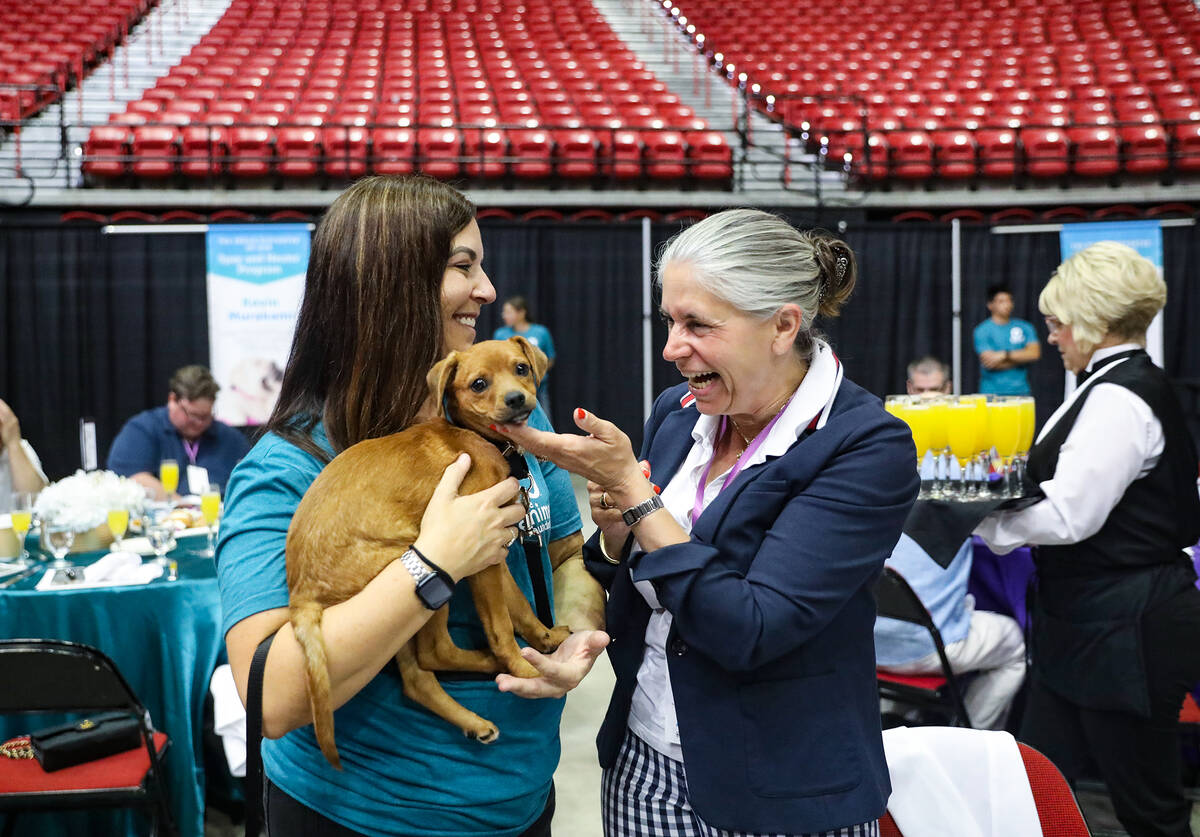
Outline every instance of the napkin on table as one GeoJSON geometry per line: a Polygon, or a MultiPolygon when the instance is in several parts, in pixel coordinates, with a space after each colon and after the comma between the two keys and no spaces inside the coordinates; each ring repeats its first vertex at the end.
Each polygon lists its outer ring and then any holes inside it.
{"type": "Polygon", "coordinates": [[[56,570],[48,569],[36,586],[37,590],[64,588],[96,587],[145,584],[161,576],[164,568],[156,563],[143,563],[141,556],[131,552],[114,552],[108,554],[83,569],[82,580],[54,582],[56,570]]]}

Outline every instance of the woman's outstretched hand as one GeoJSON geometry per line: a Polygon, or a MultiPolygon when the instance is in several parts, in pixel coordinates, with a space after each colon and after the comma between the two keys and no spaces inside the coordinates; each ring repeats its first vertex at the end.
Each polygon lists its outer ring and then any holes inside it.
{"type": "Polygon", "coordinates": [[[640,484],[644,493],[645,478],[642,468],[636,460],[629,437],[615,425],[581,409],[576,409],[573,415],[576,425],[588,435],[558,434],[533,429],[527,425],[501,425],[496,428],[526,450],[590,481],[608,492],[613,501],[621,501],[640,484]]]}
{"type": "Polygon", "coordinates": [[[535,678],[520,678],[503,672],[495,677],[499,691],[508,692],[526,698],[561,697],[578,685],[590,670],[596,659],[609,643],[609,634],[599,630],[584,630],[573,633],[551,654],[545,655],[530,647],[521,648],[522,657],[538,670],[540,676],[535,678]]]}

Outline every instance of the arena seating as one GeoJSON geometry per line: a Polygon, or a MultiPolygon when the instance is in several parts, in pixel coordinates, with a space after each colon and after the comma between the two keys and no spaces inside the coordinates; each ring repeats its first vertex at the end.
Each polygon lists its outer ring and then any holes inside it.
{"type": "Polygon", "coordinates": [[[1126,176],[1161,177],[1200,169],[1200,12],[1191,0],[932,0],[918,3],[868,0],[849,6],[839,0],[787,5],[768,0],[746,0],[732,16],[723,0],[658,0],[731,82],[746,90],[754,105],[782,121],[817,148],[823,144],[835,160],[850,154],[853,173],[864,180],[927,180],[931,178],[1081,179],[1126,176]]]}
{"type": "Polygon", "coordinates": [[[516,184],[571,181],[596,185],[608,180],[681,183],[690,179],[727,187],[733,172],[730,146],[635,58],[589,2],[561,0],[234,0],[226,14],[188,55],[106,125],[94,129],[84,149],[83,172],[93,180],[140,176],[187,180],[342,179],[369,172],[424,172],[440,178],[506,179],[516,184]]]}
{"type": "Polygon", "coordinates": [[[156,0],[109,0],[102,4],[89,0],[28,0],[20,3],[0,4],[0,122],[16,122],[28,117],[59,98],[68,86],[80,80],[128,34],[129,28],[155,4],[156,0]]]}

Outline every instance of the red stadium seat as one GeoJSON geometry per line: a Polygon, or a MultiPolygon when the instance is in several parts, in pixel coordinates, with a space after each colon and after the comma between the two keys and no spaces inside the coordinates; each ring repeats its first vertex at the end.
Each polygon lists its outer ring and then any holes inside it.
{"type": "Polygon", "coordinates": [[[174,126],[154,125],[146,125],[133,128],[131,172],[140,176],[162,177],[174,174],[179,154],[180,130],[174,126]]]}
{"type": "Polygon", "coordinates": [[[1025,161],[1025,172],[1034,177],[1057,177],[1067,174],[1069,167],[1069,156],[1070,146],[1065,130],[1058,128],[1027,128],[1020,130],[1020,138],[1024,149],[1025,161]]]}
{"type": "Polygon", "coordinates": [[[597,157],[603,175],[621,180],[642,177],[642,144],[638,132],[621,128],[608,131],[601,131],[597,133],[598,144],[597,157]]]}
{"type": "Polygon", "coordinates": [[[1075,174],[1087,176],[1111,176],[1120,170],[1118,139],[1114,128],[1102,126],[1076,126],[1067,129],[1067,134],[1072,144],[1074,161],[1073,170],[1075,174]]]}
{"type": "Polygon", "coordinates": [[[508,140],[505,131],[492,127],[463,129],[464,144],[465,170],[468,175],[474,177],[502,177],[506,172],[507,166],[505,158],[508,154],[508,140]]]}
{"type": "Polygon", "coordinates": [[[417,140],[420,153],[418,163],[419,170],[433,177],[450,178],[457,176],[460,171],[460,158],[462,154],[462,133],[451,126],[441,128],[424,128],[419,130],[417,140]]]}
{"type": "Polygon", "coordinates": [[[1016,174],[1017,159],[1017,135],[1013,129],[997,129],[989,128],[977,131],[975,136],[978,147],[979,170],[985,177],[1012,177],[1016,174]]]}
{"type": "Polygon", "coordinates": [[[368,150],[368,131],[365,127],[344,125],[330,125],[321,129],[321,142],[323,149],[323,170],[327,175],[350,178],[362,176],[367,172],[368,150]]]}
{"type": "Polygon", "coordinates": [[[282,127],[277,129],[275,150],[277,159],[276,169],[280,175],[310,177],[317,174],[322,153],[318,129],[311,127],[282,127]]]}
{"type": "Polygon", "coordinates": [[[972,132],[964,130],[942,130],[933,132],[931,136],[934,147],[934,158],[936,162],[938,176],[947,179],[971,178],[977,174],[976,147],[972,132]]]}
{"type": "Polygon", "coordinates": [[[931,137],[926,131],[898,131],[889,138],[892,146],[891,171],[895,177],[906,179],[927,179],[933,176],[933,145],[931,137]]]}
{"type": "Polygon", "coordinates": [[[373,169],[376,174],[406,174],[414,171],[417,150],[415,130],[405,127],[395,128],[376,128],[372,134],[373,169]]]}
{"type": "Polygon", "coordinates": [[[86,174],[104,177],[116,177],[126,173],[129,154],[128,145],[130,133],[127,128],[117,125],[103,125],[92,128],[84,147],[83,154],[82,171],[86,174]]]}
{"type": "Polygon", "coordinates": [[[1126,172],[1144,174],[1152,174],[1164,171],[1168,168],[1168,148],[1166,131],[1161,124],[1148,123],[1143,125],[1123,126],[1118,129],[1118,134],[1122,147],[1123,167],[1126,172]]]}
{"type": "Polygon", "coordinates": [[[511,170],[513,174],[521,177],[538,178],[550,176],[552,168],[551,160],[553,149],[553,139],[550,131],[541,127],[514,130],[509,133],[512,161],[511,170]]]}
{"type": "Polygon", "coordinates": [[[682,178],[686,171],[686,149],[682,132],[671,130],[648,130],[642,132],[646,176],[658,179],[675,179],[682,178]]]}
{"type": "Polygon", "coordinates": [[[210,124],[200,125],[194,124],[181,129],[181,152],[180,169],[183,175],[205,177],[219,174],[223,171],[228,152],[227,142],[228,128],[218,124],[210,124]]]}
{"type": "Polygon", "coordinates": [[[591,131],[583,128],[554,131],[555,151],[555,171],[559,176],[569,178],[594,177],[598,171],[596,159],[597,141],[596,135],[591,131]]]}
{"type": "Polygon", "coordinates": [[[732,150],[721,133],[714,131],[694,131],[687,134],[689,169],[690,176],[700,179],[728,181],[732,176],[732,150]]]}
{"type": "Polygon", "coordinates": [[[273,155],[273,130],[266,127],[240,127],[232,127],[229,132],[229,147],[230,157],[229,170],[231,174],[247,177],[264,176],[269,174],[273,155]]]}

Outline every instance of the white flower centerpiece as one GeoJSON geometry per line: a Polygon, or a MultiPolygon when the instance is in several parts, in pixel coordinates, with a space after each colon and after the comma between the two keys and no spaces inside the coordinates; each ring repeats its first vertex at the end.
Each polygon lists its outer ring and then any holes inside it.
{"type": "Polygon", "coordinates": [[[132,518],[136,517],[147,499],[145,488],[132,480],[109,471],[96,471],[86,472],[79,470],[75,474],[57,481],[41,491],[35,503],[35,512],[41,520],[49,520],[61,525],[69,526],[77,534],[71,552],[94,551],[105,547],[113,541],[107,523],[108,511],[116,509],[128,509],[132,518]]]}

